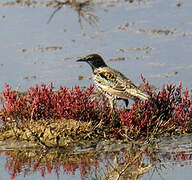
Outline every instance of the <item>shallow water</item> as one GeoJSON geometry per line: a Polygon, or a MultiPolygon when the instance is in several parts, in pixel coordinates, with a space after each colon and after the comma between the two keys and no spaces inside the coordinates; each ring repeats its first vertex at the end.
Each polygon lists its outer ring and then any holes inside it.
{"type": "Polygon", "coordinates": [[[159,179],[166,179],[170,180],[175,179],[190,179],[192,159],[192,145],[191,136],[185,136],[179,137],[175,136],[175,137],[163,139],[159,140],[158,146],[159,148],[155,150],[155,146],[152,146],[145,144],[137,146],[129,143],[123,143],[119,141],[113,142],[104,141],[86,148],[78,148],[75,150],[66,151],[66,150],[51,149],[47,150],[35,148],[25,148],[13,146],[9,147],[9,144],[0,147],[2,153],[0,159],[2,165],[0,169],[2,179],[10,179],[10,177],[17,179],[25,179],[29,180],[34,178],[41,179],[51,179],[55,178],[62,179],[93,179],[97,178],[103,179],[109,176],[114,180],[118,173],[119,172],[125,171],[125,177],[130,177],[127,179],[134,179],[136,174],[141,180],[150,179],[154,180],[159,179]]]}
{"type": "MultiPolygon", "coordinates": [[[[52,81],[57,89],[60,85],[70,87],[75,85],[88,86],[91,82],[91,70],[89,66],[85,64],[76,63],[75,60],[82,56],[95,52],[101,54],[109,65],[119,70],[132,80],[137,84],[141,83],[140,74],[142,73],[150,83],[159,88],[162,84],[182,82],[184,87],[192,88],[191,74],[192,66],[191,56],[192,40],[191,0],[184,0],[180,2],[176,0],[136,0],[131,3],[128,1],[95,1],[88,7],[84,7],[83,16],[79,16],[74,7],[66,6],[57,12],[49,23],[47,23],[51,15],[55,9],[39,4],[27,7],[19,4],[9,5],[5,5],[3,0],[0,0],[0,47],[1,51],[0,56],[0,90],[2,90],[5,82],[10,84],[14,89],[18,88],[22,90],[41,82],[48,83],[52,81]],[[91,18],[92,21],[87,21],[86,18],[91,18]]],[[[191,163],[190,159],[175,161],[173,157],[170,161],[164,160],[169,170],[158,170],[145,175],[140,179],[160,179],[160,173],[164,179],[174,180],[181,179],[190,179],[191,163]]],[[[63,174],[62,169],[60,175],[60,179],[80,179],[80,170],[77,168],[74,176],[63,174]]],[[[24,179],[42,178],[38,171],[33,173],[31,171],[24,179]]],[[[1,165],[1,179],[10,179],[6,168],[1,165]]],[[[46,174],[46,179],[52,179],[56,177],[55,173],[46,174]]],[[[184,146],[183,152],[190,154],[192,149],[184,146]]],[[[1,154],[1,164],[5,164],[5,155],[1,154]]],[[[180,152],[177,147],[170,147],[172,151],[180,152]]],[[[14,179],[23,179],[23,172],[21,169],[21,175],[14,179]]],[[[168,150],[164,152],[160,152],[161,158],[166,154],[168,150]]],[[[168,144],[175,144],[175,141],[168,144]]]]}

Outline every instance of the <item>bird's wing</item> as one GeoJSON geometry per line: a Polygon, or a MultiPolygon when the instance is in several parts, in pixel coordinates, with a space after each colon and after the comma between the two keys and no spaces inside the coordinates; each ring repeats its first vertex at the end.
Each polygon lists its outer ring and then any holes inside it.
{"type": "Polygon", "coordinates": [[[94,72],[94,79],[97,85],[98,86],[104,90],[114,95],[118,96],[122,98],[128,98],[124,93],[124,91],[125,93],[127,88],[131,88],[132,85],[133,89],[135,87],[134,83],[133,85],[129,79],[128,79],[123,75],[119,72],[115,70],[108,67],[103,67],[105,68],[99,68],[95,71],[94,72]]]}
{"type": "Polygon", "coordinates": [[[98,69],[94,71],[94,76],[93,78],[98,86],[104,90],[108,92],[113,95],[117,96],[118,98],[127,99],[129,98],[136,99],[136,97],[141,98],[147,99],[146,95],[139,90],[137,86],[136,86],[125,76],[121,73],[109,67],[105,67],[103,68],[98,68],[98,69]]]}

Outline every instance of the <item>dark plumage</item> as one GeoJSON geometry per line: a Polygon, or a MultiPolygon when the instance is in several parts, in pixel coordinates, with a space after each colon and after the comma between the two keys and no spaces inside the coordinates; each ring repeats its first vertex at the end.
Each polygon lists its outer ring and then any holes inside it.
{"type": "Polygon", "coordinates": [[[93,73],[93,79],[95,83],[98,88],[109,100],[111,108],[115,107],[114,106],[114,102],[118,99],[121,99],[125,101],[127,107],[129,101],[127,99],[131,99],[135,101],[141,99],[139,98],[145,99],[149,99],[149,96],[144,93],[128,79],[128,78],[118,71],[107,66],[106,64],[100,55],[96,54],[91,54],[87,56],[76,61],[81,62],[86,62],[92,67],[93,73]]]}

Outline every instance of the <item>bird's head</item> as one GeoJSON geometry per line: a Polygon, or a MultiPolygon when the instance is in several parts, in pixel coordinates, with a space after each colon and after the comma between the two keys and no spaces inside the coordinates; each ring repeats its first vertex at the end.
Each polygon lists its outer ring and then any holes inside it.
{"type": "Polygon", "coordinates": [[[96,54],[91,54],[87,56],[76,61],[79,62],[86,62],[92,67],[93,71],[98,68],[102,67],[106,67],[107,66],[104,61],[102,57],[100,55],[96,54]]]}

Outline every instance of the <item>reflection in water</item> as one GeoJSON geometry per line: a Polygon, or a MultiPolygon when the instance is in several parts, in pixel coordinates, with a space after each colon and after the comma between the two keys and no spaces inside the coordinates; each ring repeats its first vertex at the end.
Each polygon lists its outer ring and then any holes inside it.
{"type": "MultiPolygon", "coordinates": [[[[180,166],[191,165],[192,154],[191,150],[187,151],[187,149],[179,151],[179,145],[176,139],[174,145],[178,147],[177,152],[174,146],[172,150],[168,148],[165,142],[170,143],[167,139],[164,143],[163,149],[159,149],[159,144],[150,145],[146,143],[143,144],[136,142],[130,144],[122,143],[114,148],[114,143],[106,142],[101,142],[96,145],[100,146],[100,150],[93,148],[81,149],[75,153],[69,150],[59,149],[17,149],[10,151],[5,151],[6,161],[5,166],[12,179],[18,176],[26,176],[32,173],[40,172],[41,176],[54,173],[59,178],[60,173],[76,175],[77,170],[81,175],[81,179],[92,179],[117,180],[122,180],[126,179],[131,180],[141,179],[144,174],[148,173],[148,177],[152,178],[155,175],[162,177],[163,169],[170,168],[170,164],[174,166],[179,164],[180,166]],[[105,151],[101,150],[101,146],[107,150],[105,151]]],[[[180,142],[181,147],[183,142],[180,142]]]]}
{"type": "Polygon", "coordinates": [[[143,174],[149,171],[154,164],[156,163],[153,148],[147,146],[143,148],[139,148],[134,143],[130,148],[126,148],[125,150],[109,152],[102,153],[101,151],[92,151],[94,152],[85,151],[82,153],[71,153],[64,150],[52,149],[47,150],[37,149],[30,149],[9,151],[5,152],[6,158],[6,163],[5,167],[7,168],[8,172],[11,176],[11,178],[21,175],[21,171],[25,177],[32,172],[40,172],[42,176],[45,176],[46,174],[55,173],[58,177],[62,168],[64,173],[70,173],[74,175],[78,169],[80,172],[82,180],[88,178],[94,179],[98,178],[103,179],[137,179],[143,174]],[[146,163],[144,161],[146,157],[150,160],[146,163]]]}

